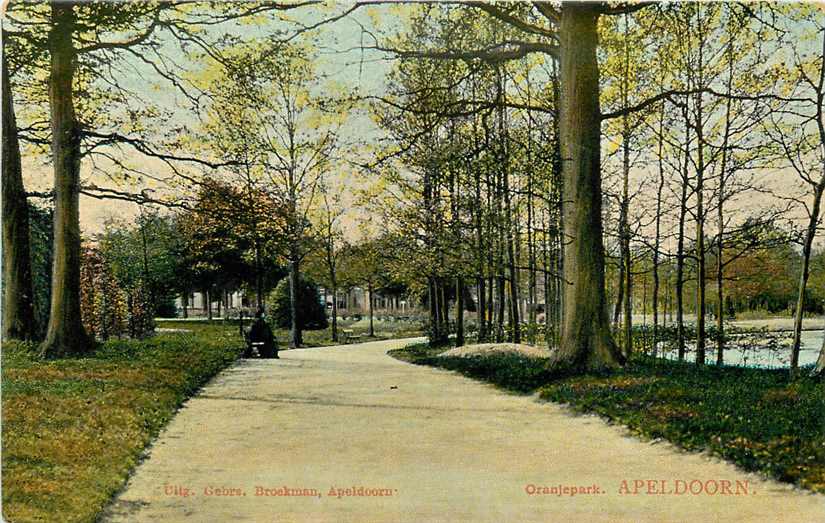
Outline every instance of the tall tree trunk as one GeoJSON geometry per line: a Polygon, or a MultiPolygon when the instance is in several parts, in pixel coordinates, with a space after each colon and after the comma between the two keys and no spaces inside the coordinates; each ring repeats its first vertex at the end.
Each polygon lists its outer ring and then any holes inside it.
{"type": "MultiPolygon", "coordinates": [[[[486,223],[486,237],[485,248],[486,254],[487,293],[486,330],[488,342],[494,340],[498,334],[494,332],[495,315],[496,309],[494,304],[495,274],[494,256],[495,242],[495,238],[493,232],[493,218],[494,214],[493,199],[494,188],[491,182],[491,175],[489,167],[485,172],[486,198],[486,206],[487,212],[490,217],[486,223]]],[[[489,148],[489,142],[488,135],[485,131],[485,147],[489,148]]]]}
{"type": "Polygon", "coordinates": [[[482,343],[487,341],[487,305],[484,272],[485,257],[482,212],[480,171],[476,168],[475,173],[475,196],[476,204],[475,221],[478,274],[477,281],[478,296],[477,311],[478,335],[478,342],[482,343]]]}
{"type": "Polygon", "coordinates": [[[207,316],[208,322],[212,322],[213,318],[212,307],[212,299],[211,294],[208,288],[204,290],[203,295],[205,302],[205,307],[207,312],[207,316]]]}
{"type": "MultiPolygon", "coordinates": [[[[716,315],[717,339],[717,353],[716,364],[721,366],[724,361],[725,338],[724,325],[724,232],[725,228],[724,215],[724,205],[726,201],[726,184],[728,156],[731,122],[731,105],[732,101],[730,97],[726,98],[725,120],[725,127],[722,148],[722,155],[719,179],[717,215],[718,228],[717,245],[716,282],[716,295],[717,300],[716,315]]],[[[732,40],[729,40],[727,47],[728,63],[727,95],[731,94],[733,69],[732,46],[732,40]]]]}
{"type": "Polygon", "coordinates": [[[185,291],[182,295],[183,318],[188,318],[189,293],[189,291],[185,291]]]}
{"type": "Polygon", "coordinates": [[[551,304],[555,299],[555,293],[553,287],[555,276],[551,277],[550,272],[552,271],[548,245],[550,241],[548,230],[549,228],[549,217],[545,210],[542,213],[542,227],[543,231],[542,240],[543,289],[544,297],[544,305],[545,325],[544,329],[546,345],[550,348],[555,348],[554,332],[555,302],[551,313],[551,304]]]}
{"type": "Polygon", "coordinates": [[[58,357],[89,352],[93,346],[93,341],[87,334],[81,321],[80,292],[80,254],[81,244],[79,218],[80,160],[80,131],[75,114],[73,100],[73,79],[76,66],[76,57],[72,39],[75,28],[74,4],[53,1],[51,8],[49,97],[52,138],[52,151],[54,174],[54,254],[52,272],[52,291],[49,321],[45,340],[40,347],[40,353],[45,357],[58,357]]]}
{"type": "Polygon", "coordinates": [[[444,314],[441,296],[441,283],[438,277],[435,277],[433,287],[434,292],[433,296],[435,304],[435,309],[436,331],[439,343],[443,343],[448,337],[449,333],[445,331],[444,326],[444,319],[443,321],[444,314]]]}
{"type": "Polygon", "coordinates": [[[631,358],[632,350],[632,269],[630,246],[629,203],[629,174],[630,166],[629,131],[627,131],[623,140],[623,186],[622,209],[622,262],[625,281],[624,287],[623,320],[624,353],[627,358],[631,358]]]}
{"type": "Polygon", "coordinates": [[[618,288],[613,314],[613,319],[612,323],[614,332],[617,332],[619,327],[619,321],[624,301],[624,288],[625,280],[624,269],[625,271],[623,248],[623,242],[620,241],[619,269],[618,288]]]}
{"type": "MultiPolygon", "coordinates": [[[[820,180],[813,187],[813,200],[809,216],[809,221],[803,251],[803,264],[798,292],[794,323],[794,334],[791,358],[791,376],[795,377],[797,373],[801,338],[802,324],[804,313],[804,298],[807,284],[812,246],[819,222],[823,195],[825,191],[825,169],[822,169],[820,180]]],[[[816,118],[821,148],[825,149],[825,116],[823,112],[823,104],[825,100],[825,91],[822,87],[825,83],[825,35],[822,40],[820,56],[820,67],[818,85],[816,92],[816,118]]],[[[823,348],[817,363],[815,371],[820,375],[825,364],[822,357],[825,352],[825,342],[823,348]]]]}
{"type": "Polygon", "coordinates": [[[521,331],[519,307],[520,303],[519,295],[518,274],[516,268],[517,261],[514,258],[514,246],[512,236],[508,240],[509,271],[510,283],[510,323],[513,343],[521,343],[521,331]]]}
{"type": "Polygon", "coordinates": [[[434,346],[441,342],[440,337],[438,322],[437,302],[435,284],[435,278],[430,275],[428,283],[428,294],[429,316],[430,325],[429,342],[429,346],[434,346]]]}
{"type": "MultiPolygon", "coordinates": [[[[697,322],[696,357],[696,365],[705,365],[706,341],[705,327],[706,323],[706,258],[704,240],[704,185],[705,169],[704,146],[703,93],[699,91],[696,95],[697,166],[696,190],[696,245],[697,267],[697,302],[696,306],[697,322]]],[[[699,44],[698,65],[698,86],[704,89],[704,40],[700,40],[699,44]]],[[[701,17],[701,6],[697,8],[698,23],[698,31],[701,36],[704,29],[701,17]]]]}
{"type": "MultiPolygon", "coordinates": [[[[647,302],[647,274],[644,274],[642,281],[642,293],[643,291],[642,300],[642,322],[643,328],[647,326],[646,320],[647,302]]],[[[647,330],[643,329],[643,334],[647,330]]]]}
{"type": "Polygon", "coordinates": [[[373,286],[372,282],[368,282],[368,286],[369,300],[368,304],[369,310],[368,309],[369,319],[369,326],[368,337],[374,337],[374,297],[373,286]]]}
{"type": "Polygon", "coordinates": [[[565,243],[564,254],[564,281],[562,336],[560,347],[553,355],[552,364],[557,366],[590,369],[618,367],[626,360],[612,340],[607,314],[604,284],[604,256],[601,202],[599,75],[596,53],[598,44],[597,25],[601,5],[564,2],[562,9],[560,32],[561,58],[560,132],[564,198],[563,198],[565,243]]]}
{"type": "Polygon", "coordinates": [[[658,142],[658,149],[657,153],[658,161],[658,178],[657,195],[655,217],[655,235],[653,251],[653,278],[652,301],[653,323],[653,345],[652,354],[654,358],[658,356],[659,322],[659,290],[660,286],[659,269],[659,254],[661,242],[662,195],[665,182],[663,160],[663,149],[664,139],[663,132],[665,109],[665,105],[663,101],[660,110],[659,119],[658,142]]]}
{"type": "Polygon", "coordinates": [[[724,250],[722,236],[724,226],[722,225],[723,217],[721,209],[722,203],[720,202],[717,218],[720,224],[719,229],[719,237],[717,240],[716,282],[716,297],[717,301],[716,308],[716,347],[717,351],[716,358],[716,364],[720,366],[724,364],[725,337],[724,318],[724,277],[723,254],[724,250]]]}
{"type": "MultiPolygon", "coordinates": [[[[529,343],[536,344],[537,322],[537,269],[535,231],[534,178],[533,168],[528,167],[527,179],[527,225],[528,273],[528,320],[530,327],[530,336],[529,343]]],[[[532,128],[533,119],[529,108],[527,114],[527,158],[528,166],[533,166],[533,151],[532,128]]],[[[527,91],[528,107],[531,103],[531,94],[529,72],[529,67],[527,73],[527,91]]]]}
{"type": "MultiPolygon", "coordinates": [[[[527,229],[528,269],[528,319],[530,331],[530,336],[529,343],[535,344],[537,316],[536,312],[537,292],[537,268],[535,238],[534,227],[534,211],[532,171],[528,174],[527,229]]],[[[532,147],[531,143],[528,147],[532,147]]]]}
{"type": "Polygon", "coordinates": [[[440,292],[440,310],[442,313],[442,319],[443,331],[448,338],[450,331],[449,308],[448,297],[447,299],[446,288],[447,286],[445,282],[441,282],[439,286],[440,292]]]}
{"type": "Polygon", "coordinates": [[[497,323],[496,338],[497,343],[504,341],[504,327],[505,305],[505,280],[503,275],[498,275],[496,286],[497,294],[497,306],[496,321],[497,323]]]}
{"type": "MultiPolygon", "coordinates": [[[[508,315],[510,328],[510,336],[515,344],[520,342],[519,299],[518,275],[516,267],[517,263],[514,245],[514,226],[510,180],[509,150],[508,143],[509,138],[506,121],[506,115],[503,103],[499,107],[499,130],[501,134],[501,189],[500,193],[503,200],[504,209],[499,204],[499,211],[504,210],[504,226],[502,232],[502,245],[506,251],[508,265],[507,269],[510,286],[508,315]]],[[[504,83],[504,76],[498,70],[498,93],[500,98],[506,102],[506,89],[504,83]]]]}
{"type": "MultiPolygon", "coordinates": [[[[821,147],[825,147],[825,121],[823,121],[823,102],[825,102],[825,93],[822,88],[825,83],[825,36],[823,36],[820,54],[819,86],[817,90],[816,119],[818,128],[821,147]]],[[[821,211],[821,203],[825,189],[825,169],[823,169],[820,179],[814,190],[814,204],[811,210],[811,217],[814,227],[809,227],[809,233],[815,234],[821,211]]],[[[802,311],[804,303],[804,285],[800,292],[794,326],[794,339],[792,351],[792,361],[795,357],[797,367],[802,325],[802,311]]],[[[825,376],[825,336],[814,371],[815,376],[825,376]]],[[[791,377],[795,376],[797,370],[792,362],[791,371],[791,377]]],[[[803,285],[807,284],[806,280],[803,285]]]]}
{"type": "Polygon", "coordinates": [[[336,280],[333,273],[332,282],[332,289],[333,301],[332,308],[331,331],[332,341],[337,342],[338,340],[337,311],[337,296],[338,292],[336,280]]]}
{"type": "Polygon", "coordinates": [[[672,324],[672,309],[671,272],[669,264],[666,267],[664,278],[664,291],[662,321],[663,327],[667,327],[669,320],[672,324]]]}
{"type": "Polygon", "coordinates": [[[686,106],[683,112],[685,124],[685,140],[684,161],[681,174],[682,182],[678,223],[677,252],[677,264],[676,285],[677,343],[678,357],[679,361],[683,361],[685,357],[686,347],[684,319],[684,311],[685,233],[688,199],[688,172],[690,161],[690,125],[686,106]]]}
{"type": "MultiPolygon", "coordinates": [[[[623,323],[624,352],[627,359],[631,357],[633,347],[632,332],[632,302],[633,298],[631,254],[630,249],[630,235],[629,212],[630,199],[629,190],[630,156],[630,148],[631,130],[628,115],[622,116],[622,164],[623,182],[621,207],[621,219],[622,263],[624,267],[625,283],[625,293],[623,323]]],[[[623,107],[628,107],[629,93],[629,66],[630,62],[628,36],[628,15],[624,14],[624,73],[622,77],[622,89],[623,107]]]]}
{"type": "Polygon", "coordinates": [[[481,276],[477,278],[476,286],[478,298],[476,315],[478,328],[478,336],[477,343],[483,343],[487,341],[487,336],[486,323],[485,319],[487,306],[486,299],[486,292],[485,279],[481,276]]]}
{"type": "Polygon", "coordinates": [[[433,286],[433,297],[435,304],[435,309],[436,331],[438,334],[438,338],[441,339],[443,335],[443,313],[441,301],[440,284],[438,277],[435,276],[433,286]]]}
{"type": "Polygon", "coordinates": [[[813,241],[815,237],[817,228],[823,194],[823,186],[818,186],[814,195],[814,200],[806,232],[802,255],[802,267],[799,282],[794,320],[793,342],[792,346],[790,366],[791,375],[795,376],[798,370],[799,354],[801,343],[801,334],[803,325],[805,296],[810,269],[810,261],[812,250],[813,241]]]}
{"type": "Polygon", "coordinates": [[[484,267],[485,263],[484,254],[485,250],[484,245],[482,213],[480,170],[475,168],[475,216],[477,267],[477,289],[478,299],[477,308],[478,342],[483,344],[487,339],[487,329],[486,314],[487,310],[486,291],[484,273],[484,267]]]}
{"type": "MultiPolygon", "coordinates": [[[[563,284],[565,232],[563,207],[564,181],[561,145],[561,127],[560,110],[555,110],[552,117],[553,132],[552,155],[552,187],[550,208],[548,210],[548,220],[552,233],[550,237],[553,267],[552,287],[553,299],[553,345],[558,348],[561,343],[561,326],[564,307],[563,294],[565,285],[563,284]]],[[[560,77],[557,61],[552,61],[551,72],[552,95],[554,108],[558,109],[561,105],[560,77]]]]}
{"type": "MultiPolygon", "coordinates": [[[[677,242],[677,266],[675,287],[676,295],[677,346],[679,361],[683,361],[685,357],[686,347],[684,317],[684,270],[685,266],[684,243],[684,229],[686,210],[684,202],[681,206],[679,224],[679,232],[677,242]]],[[[682,189],[683,195],[686,191],[686,186],[682,189]]]]}
{"type": "MultiPolygon", "coordinates": [[[[492,276],[490,276],[487,282],[487,330],[486,328],[488,342],[494,338],[494,318],[495,314],[494,299],[494,280],[492,276]]],[[[489,269],[490,274],[492,274],[492,265],[489,269]]]]}
{"type": "Polygon", "coordinates": [[[256,303],[257,309],[263,309],[263,280],[261,256],[261,249],[260,240],[257,236],[257,229],[253,232],[256,234],[255,243],[255,266],[256,298],[256,303]]]}
{"type": "Polygon", "coordinates": [[[3,295],[2,340],[12,339],[31,340],[35,335],[32,274],[30,248],[28,205],[22,178],[22,172],[18,134],[10,85],[6,56],[4,51],[2,62],[2,206],[3,295]]]}
{"type": "Polygon", "coordinates": [[[140,223],[140,230],[142,250],[142,259],[143,267],[141,287],[143,291],[144,296],[148,297],[148,304],[150,308],[149,314],[154,318],[156,310],[154,284],[150,281],[148,247],[148,241],[146,231],[146,219],[143,213],[143,208],[141,207],[140,215],[139,219],[140,223]]]}
{"type": "Polygon", "coordinates": [[[299,325],[298,310],[298,295],[300,287],[300,281],[299,266],[297,258],[294,253],[289,263],[289,280],[290,302],[290,321],[289,348],[298,348],[301,344],[301,330],[299,325]]]}
{"type": "Polygon", "coordinates": [[[463,346],[465,341],[464,336],[464,285],[463,278],[459,276],[456,280],[456,347],[463,346]]]}
{"type": "MultiPolygon", "coordinates": [[[[474,188],[474,221],[476,237],[476,251],[477,279],[476,283],[478,299],[476,305],[476,313],[478,331],[477,342],[482,343],[486,342],[488,337],[487,320],[487,307],[485,277],[485,246],[483,224],[483,205],[481,187],[481,166],[475,163],[478,157],[478,151],[480,151],[478,122],[477,115],[473,115],[472,124],[472,131],[474,152],[471,160],[468,160],[468,171],[473,172],[474,188]]],[[[476,84],[475,77],[473,74],[472,89],[472,95],[475,100],[476,84]]]]}
{"type": "MultiPolygon", "coordinates": [[[[696,246],[695,250],[697,258],[697,273],[696,277],[697,285],[696,305],[697,325],[696,354],[696,365],[703,365],[705,361],[705,348],[706,336],[705,332],[706,318],[706,282],[705,278],[706,264],[704,241],[704,214],[703,190],[704,167],[701,126],[699,126],[700,130],[697,138],[699,142],[698,147],[698,153],[699,161],[697,171],[696,196],[696,246]]],[[[698,113],[701,119],[701,109],[698,113]]]]}

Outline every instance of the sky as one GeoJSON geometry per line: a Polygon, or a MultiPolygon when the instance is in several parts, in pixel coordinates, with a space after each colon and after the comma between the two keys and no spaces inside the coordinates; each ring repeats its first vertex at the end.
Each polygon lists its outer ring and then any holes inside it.
{"type": "MultiPolygon", "coordinates": [[[[336,83],[342,93],[382,94],[385,89],[385,76],[393,65],[386,55],[360,48],[373,42],[361,29],[381,35],[391,34],[402,27],[404,16],[410,9],[410,5],[378,5],[357,10],[352,14],[338,21],[324,25],[311,34],[318,57],[317,66],[319,73],[325,77],[325,84],[336,83]]],[[[128,62],[134,69],[117,80],[120,84],[161,105],[176,111],[175,124],[197,122],[181,96],[143,62],[133,59],[128,62]]],[[[90,236],[101,231],[104,222],[108,219],[132,220],[139,212],[138,205],[117,201],[104,201],[81,196],[81,226],[85,235],[90,236]]],[[[384,135],[365,113],[351,113],[342,132],[347,141],[375,141],[384,135]]],[[[47,161],[29,158],[24,165],[26,183],[28,190],[47,191],[52,187],[52,174],[47,161]]],[[[347,9],[348,4],[335,3],[321,7],[308,7],[289,11],[284,17],[303,24],[312,24],[347,9]]],[[[352,203],[354,190],[365,185],[364,176],[348,168],[342,168],[336,178],[345,203],[352,203]]],[[[243,26],[235,29],[236,34],[246,37],[268,38],[276,31],[288,31],[296,25],[287,21],[260,26],[243,26]]],[[[165,52],[184,68],[193,67],[193,61],[170,39],[165,46],[165,52]]],[[[145,169],[168,173],[168,168],[160,161],[134,154],[130,160],[145,169]]],[[[105,185],[112,184],[98,175],[92,175],[89,162],[82,163],[82,176],[84,180],[105,185]]],[[[355,231],[357,221],[364,216],[354,211],[348,217],[349,229],[355,231]]],[[[779,186],[792,183],[792,178],[776,178],[779,186]]]]}
{"type": "MultiPolygon", "coordinates": [[[[340,20],[326,24],[311,33],[318,58],[316,64],[319,75],[325,78],[322,85],[337,84],[338,92],[347,93],[376,94],[385,91],[384,79],[391,66],[391,62],[374,51],[358,49],[362,44],[362,26],[371,32],[391,31],[397,27],[397,14],[404,9],[384,6],[359,10],[340,20]]],[[[133,71],[118,78],[118,83],[167,109],[175,111],[174,124],[196,125],[197,120],[182,95],[144,63],[135,58],[126,59],[127,71],[133,71]]],[[[140,212],[139,205],[128,202],[96,199],[81,194],[80,219],[84,235],[91,236],[102,231],[104,222],[111,219],[130,221],[140,212]]],[[[290,31],[301,24],[310,25],[333,16],[347,8],[346,4],[339,3],[320,7],[308,7],[290,11],[283,17],[288,20],[254,27],[248,25],[234,28],[233,32],[247,38],[269,38],[276,31],[290,31]]],[[[48,158],[26,157],[24,161],[24,180],[28,191],[49,191],[53,185],[53,176],[48,158]]],[[[364,111],[350,113],[341,133],[347,141],[373,141],[382,133],[364,111]]],[[[163,162],[137,154],[125,153],[132,164],[144,170],[167,173],[169,169],[163,162]]],[[[191,57],[181,50],[170,38],[165,38],[164,53],[173,58],[176,64],[188,69],[195,67],[191,57]]],[[[352,192],[347,190],[362,184],[350,169],[344,168],[336,180],[343,190],[345,202],[352,192]]],[[[102,176],[93,174],[89,160],[81,163],[81,176],[84,181],[111,187],[113,183],[102,176]]],[[[120,189],[140,190],[137,184],[126,185],[120,189]]],[[[147,183],[146,186],[161,190],[156,183],[147,183]]]]}

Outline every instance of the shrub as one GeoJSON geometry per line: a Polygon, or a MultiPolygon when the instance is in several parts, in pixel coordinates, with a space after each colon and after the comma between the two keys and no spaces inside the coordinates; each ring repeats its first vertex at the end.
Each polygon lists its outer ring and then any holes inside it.
{"type": "Polygon", "coordinates": [[[143,282],[139,280],[131,287],[124,288],[114,275],[112,268],[99,249],[87,245],[83,247],[81,263],[81,318],[85,329],[91,336],[104,341],[112,337],[119,337],[127,334],[134,338],[143,338],[149,336],[154,330],[153,310],[143,282]]]}
{"type": "Polygon", "coordinates": [[[83,325],[89,335],[102,340],[122,335],[126,331],[128,311],[125,293],[114,277],[108,264],[98,249],[88,246],[83,247],[81,262],[81,317],[83,325]]]}
{"type": "Polygon", "coordinates": [[[153,308],[146,291],[146,287],[141,279],[136,284],[127,294],[128,309],[129,313],[128,319],[129,333],[131,337],[139,339],[147,337],[153,333],[155,326],[154,321],[153,308]]]}
{"type": "Polygon", "coordinates": [[[177,318],[177,306],[175,302],[175,296],[170,294],[157,298],[155,313],[158,317],[165,318],[177,318]]]}
{"type": "MultiPolygon", "coordinates": [[[[321,300],[317,285],[302,278],[299,282],[297,310],[298,325],[301,330],[318,330],[327,328],[328,324],[325,310],[321,300]]],[[[270,297],[271,309],[270,314],[271,320],[277,328],[287,328],[291,327],[289,280],[285,277],[278,284],[270,297]]]]}

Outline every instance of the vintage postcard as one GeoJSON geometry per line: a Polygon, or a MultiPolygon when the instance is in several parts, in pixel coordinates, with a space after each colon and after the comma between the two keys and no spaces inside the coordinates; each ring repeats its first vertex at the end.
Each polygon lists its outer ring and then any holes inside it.
{"type": "Polygon", "coordinates": [[[824,522],[825,512],[825,14],[820,4],[784,2],[270,1],[5,1],[2,19],[2,515],[7,522],[634,522],[824,522]]]}

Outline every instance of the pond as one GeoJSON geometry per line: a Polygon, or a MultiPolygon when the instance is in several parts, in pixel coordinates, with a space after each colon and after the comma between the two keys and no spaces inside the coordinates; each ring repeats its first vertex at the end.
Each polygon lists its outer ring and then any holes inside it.
{"type": "MultiPolygon", "coordinates": [[[[784,368],[789,367],[792,337],[792,333],[788,331],[761,331],[748,337],[748,339],[738,343],[736,339],[732,339],[725,351],[724,358],[725,365],[767,368],[784,368]]],[[[802,332],[799,360],[799,366],[813,365],[816,363],[823,340],[823,330],[809,330],[802,332]]],[[[706,351],[706,363],[712,363],[716,362],[716,343],[709,339],[706,351]]],[[[691,362],[695,361],[695,345],[688,345],[685,360],[691,362]]],[[[663,356],[667,359],[677,359],[677,351],[668,349],[663,351],[663,356]]]]}

